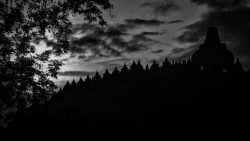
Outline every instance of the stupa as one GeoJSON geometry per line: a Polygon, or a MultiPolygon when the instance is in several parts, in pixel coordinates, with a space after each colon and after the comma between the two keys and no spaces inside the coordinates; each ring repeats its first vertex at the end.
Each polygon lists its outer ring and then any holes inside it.
{"type": "Polygon", "coordinates": [[[234,56],[232,52],[228,50],[226,44],[222,43],[221,43],[218,32],[216,27],[209,27],[208,26],[206,39],[204,44],[200,45],[200,48],[193,54],[192,58],[192,62],[197,65],[202,69],[208,71],[218,72],[229,71],[231,70],[234,64],[234,56]]]}

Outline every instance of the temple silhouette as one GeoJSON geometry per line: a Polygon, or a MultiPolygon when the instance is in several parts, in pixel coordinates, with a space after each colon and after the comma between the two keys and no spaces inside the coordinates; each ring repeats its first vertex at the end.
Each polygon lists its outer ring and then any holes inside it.
{"type": "Polygon", "coordinates": [[[192,57],[192,59],[193,63],[197,65],[203,69],[207,71],[227,71],[227,72],[232,70],[234,63],[234,56],[231,51],[227,50],[226,44],[222,43],[221,43],[218,32],[216,27],[209,27],[207,31],[207,35],[206,38],[205,43],[200,46],[199,50],[194,53],[192,57]]]}
{"type": "MultiPolygon", "coordinates": [[[[17,129],[24,128],[32,129],[37,128],[46,129],[47,134],[54,135],[56,131],[62,139],[67,136],[83,134],[87,136],[89,134],[78,129],[88,128],[89,129],[106,129],[102,131],[110,135],[124,137],[123,140],[130,140],[130,135],[123,136],[123,130],[128,129],[134,131],[136,136],[140,137],[140,139],[152,139],[152,140],[164,138],[172,140],[202,140],[200,136],[206,140],[213,140],[215,135],[217,139],[225,140],[227,137],[231,139],[228,135],[234,135],[238,140],[239,134],[243,132],[241,126],[249,119],[244,114],[248,107],[243,105],[248,103],[246,94],[249,90],[250,75],[249,71],[244,70],[238,58],[235,62],[232,52],[227,49],[226,44],[221,43],[216,27],[209,27],[207,31],[207,36],[204,44],[194,53],[190,59],[186,60],[170,61],[167,57],[161,65],[156,60],[150,65],[143,66],[140,61],[135,61],[129,66],[125,64],[122,69],[115,68],[113,71],[106,70],[104,74],[97,73],[92,77],[88,76],[85,81],[81,78],[79,81],[67,82],[65,86],[56,94],[51,97],[47,104],[41,107],[33,107],[28,110],[17,115],[13,123],[12,127],[17,129]],[[69,134],[66,129],[72,129],[75,133],[69,134]]],[[[103,139],[99,136],[90,136],[95,138],[103,139]]]]}

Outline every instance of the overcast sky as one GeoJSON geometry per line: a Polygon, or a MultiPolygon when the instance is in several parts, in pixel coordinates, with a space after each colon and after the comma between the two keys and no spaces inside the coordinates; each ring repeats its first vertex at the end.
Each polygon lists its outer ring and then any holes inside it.
{"type": "MultiPolygon", "coordinates": [[[[114,7],[110,14],[105,12],[105,18],[109,24],[103,28],[97,25],[91,25],[84,23],[80,17],[72,18],[74,25],[72,33],[72,40],[69,53],[63,56],[64,64],[61,71],[65,73],[60,73],[59,78],[56,83],[60,85],[64,84],[66,80],[77,79],[97,71],[101,72],[106,69],[112,70],[115,66],[119,67],[125,63],[129,64],[133,60],[140,60],[144,64],[150,63],[154,59],[161,60],[167,56],[172,59],[187,58],[191,55],[204,40],[205,32],[207,27],[212,25],[218,27],[219,33],[222,41],[228,44],[228,49],[232,51],[236,57],[240,58],[245,68],[249,68],[250,64],[250,39],[250,17],[249,19],[250,8],[248,0],[110,0],[114,7]]],[[[48,43],[52,46],[55,43],[48,43]]]]}

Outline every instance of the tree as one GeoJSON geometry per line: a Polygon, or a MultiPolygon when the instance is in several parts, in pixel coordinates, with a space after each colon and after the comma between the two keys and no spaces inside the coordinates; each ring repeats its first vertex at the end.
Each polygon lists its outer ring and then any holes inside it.
{"type": "Polygon", "coordinates": [[[243,66],[242,65],[238,57],[237,60],[234,66],[234,72],[240,73],[244,72],[243,66]]]}
{"type": "Polygon", "coordinates": [[[73,79],[72,83],[71,84],[71,88],[75,89],[77,86],[77,84],[75,80],[73,79]]]}
{"type": "Polygon", "coordinates": [[[105,79],[109,79],[110,75],[111,75],[108,70],[107,68],[104,74],[103,75],[104,80],[105,79]]]}
{"type": "Polygon", "coordinates": [[[128,69],[126,64],[124,64],[123,68],[121,70],[121,74],[126,76],[129,72],[129,69],[128,69]]]}
{"type": "Polygon", "coordinates": [[[94,81],[100,81],[101,79],[101,77],[97,71],[95,75],[93,78],[94,81]]]}
{"type": "Polygon", "coordinates": [[[145,68],[145,72],[147,73],[151,71],[150,70],[148,64],[147,64],[145,68]]]}
{"type": "Polygon", "coordinates": [[[142,73],[144,70],[142,65],[140,61],[141,60],[138,60],[137,65],[137,71],[140,73],[142,73]]]}
{"type": "Polygon", "coordinates": [[[132,73],[136,73],[137,71],[137,66],[135,61],[133,61],[131,67],[130,65],[130,70],[132,73]]]}
{"type": "Polygon", "coordinates": [[[82,87],[84,85],[84,81],[83,81],[82,77],[81,77],[78,82],[77,85],[78,87],[82,87]]]}
{"type": "Polygon", "coordinates": [[[114,78],[118,77],[120,73],[117,67],[116,66],[112,73],[112,77],[114,78]]]}
{"type": "Polygon", "coordinates": [[[108,0],[5,0],[4,2],[0,1],[0,79],[0,113],[5,113],[0,115],[0,126],[5,125],[8,121],[3,117],[7,111],[15,112],[33,105],[41,105],[53,94],[56,87],[51,79],[52,77],[56,78],[62,62],[51,58],[51,53],[59,56],[67,51],[69,47],[69,36],[71,32],[72,23],[69,18],[71,16],[81,15],[86,22],[93,23],[97,23],[103,27],[106,23],[102,15],[102,11],[107,11],[112,9],[112,6],[108,0]],[[52,35],[52,36],[59,46],[56,46],[51,49],[47,49],[41,53],[36,52],[36,47],[30,43],[39,39],[45,39],[48,33],[52,35]]]}
{"type": "Polygon", "coordinates": [[[170,68],[171,64],[168,59],[167,57],[166,57],[162,65],[162,68],[165,70],[170,68]]]}
{"type": "Polygon", "coordinates": [[[158,62],[157,64],[156,60],[153,60],[153,62],[150,68],[151,72],[156,73],[158,73],[159,69],[160,68],[158,62]]]}

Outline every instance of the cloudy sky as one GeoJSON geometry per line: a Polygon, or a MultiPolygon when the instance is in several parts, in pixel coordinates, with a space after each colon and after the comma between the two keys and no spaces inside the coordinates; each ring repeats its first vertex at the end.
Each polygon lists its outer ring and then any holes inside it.
{"type": "MultiPolygon", "coordinates": [[[[167,56],[172,59],[187,58],[193,53],[204,40],[207,26],[217,26],[222,41],[228,44],[228,49],[232,51],[236,57],[240,59],[245,68],[250,68],[250,31],[250,17],[249,19],[250,7],[249,0],[110,0],[114,7],[111,13],[105,13],[105,18],[109,24],[103,28],[97,25],[90,25],[84,22],[81,17],[72,18],[74,25],[72,32],[70,51],[60,59],[64,60],[64,64],[59,75],[58,80],[55,80],[58,85],[63,85],[66,80],[78,79],[80,77],[84,77],[97,71],[101,72],[106,69],[112,70],[115,66],[119,67],[125,63],[129,64],[132,60],[140,60],[144,64],[150,63],[155,59],[160,61],[167,56]]],[[[46,41],[48,46],[53,46],[57,44],[50,41],[46,41]]],[[[42,42],[39,46],[43,46],[42,42]]]]}

